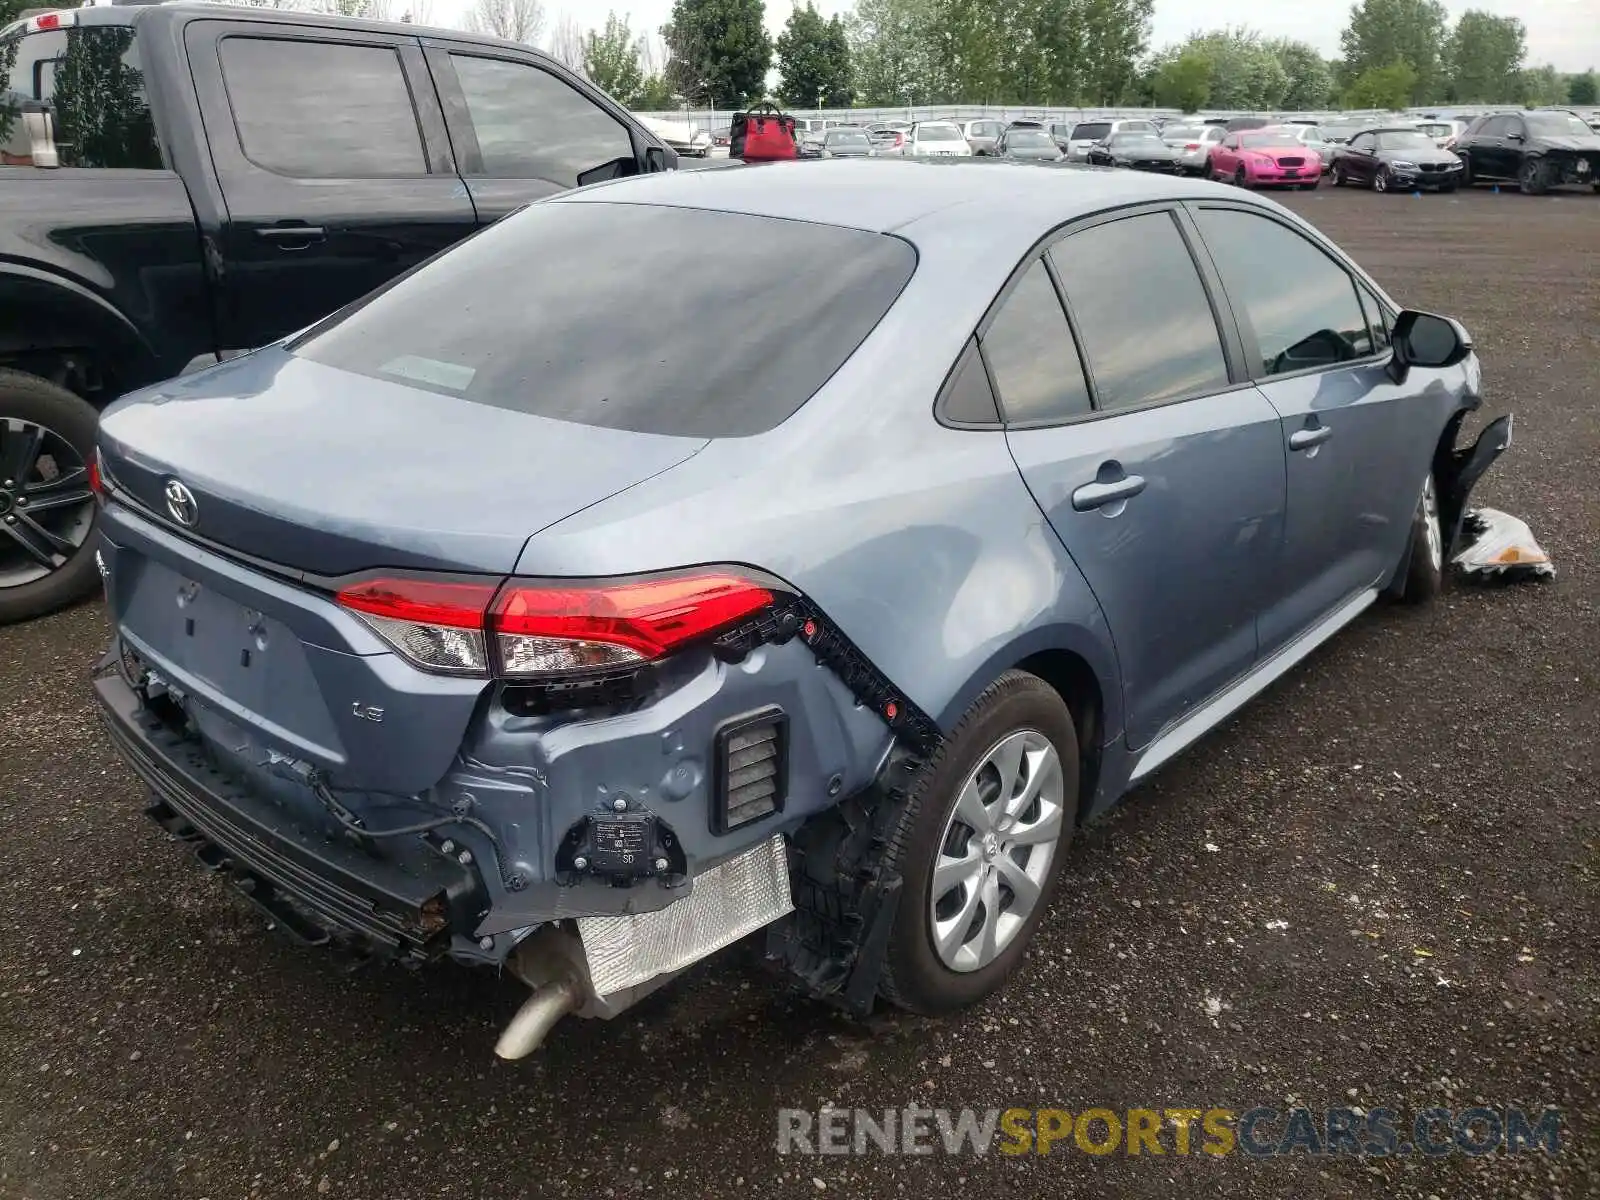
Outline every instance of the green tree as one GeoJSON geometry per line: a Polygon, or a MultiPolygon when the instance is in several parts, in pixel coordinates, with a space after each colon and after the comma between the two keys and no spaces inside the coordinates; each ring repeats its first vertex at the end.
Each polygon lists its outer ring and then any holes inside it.
{"type": "Polygon", "coordinates": [[[837,16],[826,21],[809,0],[806,5],[794,9],[784,30],[775,41],[781,74],[778,95],[788,105],[802,107],[819,104],[826,107],[846,107],[852,102],[850,46],[842,23],[837,16]]]}
{"type": "Polygon", "coordinates": [[[765,93],[765,79],[772,60],[772,42],[764,27],[764,5],[762,0],[675,0],[671,18],[661,31],[670,53],[666,74],[674,90],[688,99],[731,108],[765,93]]]}
{"type": "Polygon", "coordinates": [[[1117,104],[1129,98],[1136,86],[1138,74],[1137,64],[1148,46],[1154,0],[1084,0],[1077,6],[1084,29],[1083,99],[1090,104],[1117,104]]]}
{"type": "Polygon", "coordinates": [[[933,0],[860,0],[844,22],[849,41],[858,103],[868,106],[890,106],[935,102],[944,96],[934,94],[942,85],[932,57],[932,42],[927,34],[933,14],[933,0]]]}
{"type": "Polygon", "coordinates": [[[632,107],[637,112],[664,112],[675,107],[675,94],[664,73],[644,76],[632,107]]]}
{"type": "Polygon", "coordinates": [[[1329,64],[1308,44],[1287,39],[1268,41],[1267,46],[1277,58],[1287,77],[1287,86],[1278,104],[1285,110],[1302,111],[1321,109],[1329,106],[1334,90],[1334,76],[1329,64]]]}
{"type": "Polygon", "coordinates": [[[1289,75],[1275,51],[1255,33],[1246,29],[1225,29],[1192,35],[1183,45],[1160,56],[1157,71],[1164,69],[1165,62],[1190,52],[1201,54],[1209,61],[1211,69],[1208,104],[1219,109],[1269,109],[1281,107],[1290,84],[1289,75]]]}
{"type": "Polygon", "coordinates": [[[583,46],[584,72],[591,81],[626,107],[634,107],[645,82],[638,40],[632,31],[628,15],[620,16],[611,10],[601,31],[589,31],[585,36],[583,46]]]}
{"type": "Polygon", "coordinates": [[[1210,58],[1202,48],[1190,47],[1164,62],[1156,71],[1152,83],[1152,101],[1160,107],[1175,107],[1186,113],[1196,112],[1207,104],[1210,96],[1213,66],[1210,58]]]}
{"type": "MultiPolygon", "coordinates": [[[[1447,14],[1440,0],[1360,0],[1350,9],[1350,21],[1341,36],[1345,72],[1353,88],[1375,70],[1386,70],[1398,63],[1408,64],[1412,73],[1411,90],[1399,106],[1424,103],[1442,97],[1444,84],[1441,50],[1446,44],[1447,14]]],[[[1393,76],[1378,76],[1385,81],[1393,76]]]]}
{"type": "Polygon", "coordinates": [[[1524,70],[1521,74],[1519,101],[1529,106],[1560,105],[1567,103],[1568,87],[1564,76],[1552,65],[1548,64],[1540,67],[1524,70]]]}
{"type": "Polygon", "coordinates": [[[1596,72],[1592,69],[1586,73],[1569,77],[1567,103],[1577,106],[1590,106],[1600,103],[1600,84],[1597,84],[1596,72]]]}
{"type": "Polygon", "coordinates": [[[1344,105],[1351,109],[1398,110],[1408,105],[1416,90],[1417,72],[1408,62],[1398,61],[1387,66],[1370,68],[1357,76],[1345,93],[1344,105]]]}
{"type": "Polygon", "coordinates": [[[1525,50],[1526,32],[1523,23],[1515,17],[1501,17],[1479,10],[1468,10],[1460,16],[1447,44],[1446,59],[1449,70],[1449,99],[1459,103],[1504,103],[1515,98],[1525,50]]]}

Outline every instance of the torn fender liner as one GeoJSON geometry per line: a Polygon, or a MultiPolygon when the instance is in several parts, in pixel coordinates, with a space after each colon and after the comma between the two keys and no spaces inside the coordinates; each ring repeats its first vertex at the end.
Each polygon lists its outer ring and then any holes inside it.
{"type": "Polygon", "coordinates": [[[1519,519],[1494,509],[1475,509],[1466,513],[1462,523],[1462,532],[1465,543],[1452,560],[1468,578],[1488,579],[1549,578],[1555,576],[1555,568],[1548,555],[1534,538],[1527,524],[1519,519]]]}
{"type": "Polygon", "coordinates": [[[788,919],[768,927],[768,962],[786,969],[801,990],[814,998],[828,999],[860,1017],[871,1013],[902,887],[902,878],[884,863],[899,834],[911,817],[912,787],[926,760],[898,745],[878,780],[868,788],[809,820],[792,838],[790,871],[796,912],[788,919]]]}

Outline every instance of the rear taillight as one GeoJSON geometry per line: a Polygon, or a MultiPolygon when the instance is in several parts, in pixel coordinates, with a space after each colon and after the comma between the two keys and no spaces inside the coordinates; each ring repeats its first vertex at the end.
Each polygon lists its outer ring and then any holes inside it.
{"type": "Polygon", "coordinates": [[[455,674],[488,675],[487,642],[484,629],[487,610],[497,589],[495,583],[383,578],[371,580],[341,590],[336,597],[339,604],[355,614],[385,641],[415,665],[431,671],[455,674]]]}
{"type": "Polygon", "coordinates": [[[1201,148],[1201,143],[1189,143],[1185,145],[1185,151],[1195,151],[1201,148]]]}
{"type": "Polygon", "coordinates": [[[99,500],[103,500],[105,493],[102,472],[100,453],[98,449],[90,456],[87,466],[87,472],[88,486],[92,494],[99,500]]]}
{"type": "Polygon", "coordinates": [[[636,666],[660,659],[770,607],[775,595],[765,585],[728,571],[705,571],[614,582],[574,583],[512,579],[499,586],[491,583],[389,578],[366,581],[338,592],[337,600],[410,661],[429,671],[486,676],[492,671],[512,679],[636,666]]]}

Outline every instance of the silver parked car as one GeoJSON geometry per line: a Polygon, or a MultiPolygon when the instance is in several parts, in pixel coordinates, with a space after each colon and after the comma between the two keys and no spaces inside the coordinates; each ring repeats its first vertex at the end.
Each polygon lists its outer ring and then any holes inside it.
{"type": "Polygon", "coordinates": [[[827,130],[822,139],[819,158],[877,157],[878,152],[872,140],[863,129],[852,127],[840,127],[827,130]]]}
{"type": "Polygon", "coordinates": [[[1168,123],[1162,127],[1161,138],[1170,147],[1179,153],[1180,169],[1186,174],[1202,175],[1206,173],[1210,152],[1227,135],[1222,125],[1200,124],[1180,124],[1168,123]]]}
{"type": "Polygon", "coordinates": [[[996,154],[996,143],[1007,128],[1005,122],[993,119],[978,119],[965,122],[961,128],[969,146],[976,156],[991,156],[996,154]]]}

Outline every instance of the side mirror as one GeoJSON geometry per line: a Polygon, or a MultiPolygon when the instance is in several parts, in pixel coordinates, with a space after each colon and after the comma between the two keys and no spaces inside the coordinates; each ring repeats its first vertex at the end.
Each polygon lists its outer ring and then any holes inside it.
{"type": "Polygon", "coordinates": [[[1508,140],[1518,142],[1524,141],[1524,136],[1522,133],[1514,132],[1507,133],[1508,140]]]}
{"type": "Polygon", "coordinates": [[[1411,367],[1442,368],[1453,366],[1467,358],[1474,350],[1471,337],[1460,323],[1451,318],[1406,309],[1396,319],[1392,339],[1393,354],[1389,367],[1391,378],[1397,383],[1403,383],[1411,367]]]}
{"type": "Polygon", "coordinates": [[[670,148],[651,146],[646,149],[646,166],[647,172],[654,173],[678,169],[679,164],[679,157],[676,151],[670,148]]]}

